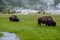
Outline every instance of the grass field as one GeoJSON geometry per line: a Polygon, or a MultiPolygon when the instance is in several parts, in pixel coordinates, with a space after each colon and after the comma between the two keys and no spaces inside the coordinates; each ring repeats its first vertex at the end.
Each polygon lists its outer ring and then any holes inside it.
{"type": "Polygon", "coordinates": [[[12,16],[10,15],[0,15],[0,32],[9,32],[17,34],[20,38],[22,40],[60,40],[60,15],[54,15],[52,16],[57,23],[56,27],[54,27],[50,26],[52,27],[45,26],[43,23],[42,26],[39,26],[37,23],[38,16],[39,17],[44,15],[35,15],[31,14],[33,15],[17,15],[20,20],[19,22],[9,22],[9,18],[8,20],[9,16],[12,16]]]}

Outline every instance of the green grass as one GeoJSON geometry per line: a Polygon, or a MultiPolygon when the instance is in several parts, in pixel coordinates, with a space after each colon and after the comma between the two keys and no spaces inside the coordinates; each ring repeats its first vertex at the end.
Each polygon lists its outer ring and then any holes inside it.
{"type": "Polygon", "coordinates": [[[37,23],[38,16],[39,17],[44,15],[35,15],[37,14],[33,15],[34,14],[30,15],[17,15],[20,20],[19,22],[9,22],[9,18],[8,20],[9,16],[12,16],[10,15],[0,15],[0,32],[9,32],[17,34],[20,38],[22,40],[60,40],[60,15],[54,15],[52,16],[57,23],[56,27],[51,27],[53,26],[49,27],[48,26],[46,27],[43,23],[42,26],[39,26],[37,23]]]}

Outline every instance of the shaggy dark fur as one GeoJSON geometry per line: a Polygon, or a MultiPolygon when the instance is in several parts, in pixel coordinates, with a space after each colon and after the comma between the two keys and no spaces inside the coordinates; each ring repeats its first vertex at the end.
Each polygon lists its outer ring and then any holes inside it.
{"type": "Polygon", "coordinates": [[[13,16],[9,17],[9,21],[15,22],[19,22],[19,20],[16,15],[11,15],[13,16]]]}
{"type": "Polygon", "coordinates": [[[50,16],[44,16],[39,18],[38,19],[38,24],[42,25],[41,24],[41,23],[46,25],[47,27],[47,25],[50,26],[56,26],[56,22],[54,22],[53,18],[50,16]]]}

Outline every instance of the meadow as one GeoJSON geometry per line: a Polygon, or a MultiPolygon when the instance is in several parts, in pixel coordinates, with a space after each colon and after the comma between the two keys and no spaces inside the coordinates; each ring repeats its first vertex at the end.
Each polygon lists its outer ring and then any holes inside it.
{"type": "Polygon", "coordinates": [[[55,27],[49,26],[51,27],[47,26],[43,25],[45,24],[40,25],[42,26],[38,25],[37,20],[39,17],[44,16],[44,15],[31,14],[29,15],[17,15],[17,17],[21,20],[18,22],[10,22],[8,18],[10,18],[8,17],[12,15],[7,14],[9,15],[0,15],[0,32],[7,32],[14,33],[19,36],[20,39],[23,40],[60,40],[60,15],[49,15],[52,16],[55,21],[56,21],[57,25],[55,27]]]}

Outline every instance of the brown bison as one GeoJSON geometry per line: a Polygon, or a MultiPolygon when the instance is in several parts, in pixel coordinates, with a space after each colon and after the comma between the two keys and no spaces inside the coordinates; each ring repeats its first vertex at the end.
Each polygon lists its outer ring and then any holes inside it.
{"type": "Polygon", "coordinates": [[[50,26],[56,26],[56,23],[51,16],[44,16],[39,18],[38,19],[38,24],[42,25],[41,24],[41,23],[46,25],[47,27],[47,25],[50,26]]]}
{"type": "Polygon", "coordinates": [[[19,22],[19,20],[16,15],[13,15],[9,17],[9,21],[18,22],[19,22]]]}

